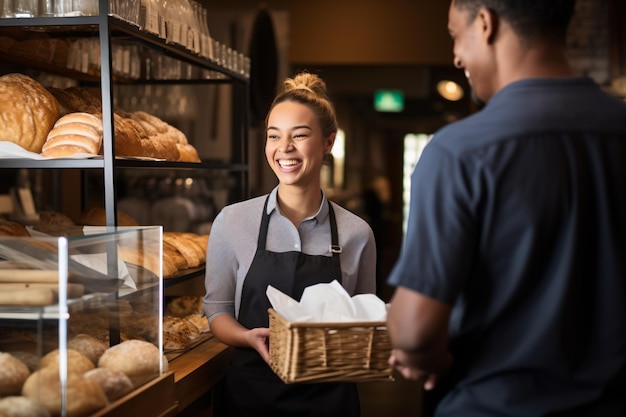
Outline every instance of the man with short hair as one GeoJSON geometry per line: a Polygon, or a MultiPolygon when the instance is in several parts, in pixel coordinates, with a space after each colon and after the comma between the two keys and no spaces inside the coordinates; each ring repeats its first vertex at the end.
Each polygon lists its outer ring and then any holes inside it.
{"type": "Polygon", "coordinates": [[[388,329],[393,347],[390,363],[407,378],[423,380],[428,398],[436,398],[435,416],[568,416],[626,416],[626,174],[626,103],[604,93],[591,79],[574,75],[565,55],[566,31],[575,8],[575,0],[453,0],[450,7],[448,27],[454,42],[454,65],[466,73],[475,100],[485,105],[480,111],[437,132],[425,149],[412,175],[410,212],[403,250],[387,281],[396,288],[388,313],[388,329]]]}

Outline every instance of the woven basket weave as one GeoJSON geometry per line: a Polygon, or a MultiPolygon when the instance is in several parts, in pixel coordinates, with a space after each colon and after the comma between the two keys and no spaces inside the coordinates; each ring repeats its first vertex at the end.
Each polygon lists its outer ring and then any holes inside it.
{"type": "Polygon", "coordinates": [[[270,367],[285,383],[328,382],[349,381],[353,382],[372,381],[393,381],[392,368],[388,363],[391,349],[385,322],[315,323],[299,322],[301,323],[288,322],[273,309],[269,308],[270,341],[270,367]]]}

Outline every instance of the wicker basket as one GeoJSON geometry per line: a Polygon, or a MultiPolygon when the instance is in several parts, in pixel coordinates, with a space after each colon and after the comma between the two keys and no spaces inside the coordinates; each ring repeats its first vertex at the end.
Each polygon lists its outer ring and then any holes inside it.
{"type": "Polygon", "coordinates": [[[273,309],[269,308],[270,341],[270,365],[274,372],[286,383],[327,382],[350,381],[354,382],[373,381],[393,381],[392,368],[388,363],[391,347],[385,322],[314,323],[302,322],[297,323],[287,321],[273,309]]]}

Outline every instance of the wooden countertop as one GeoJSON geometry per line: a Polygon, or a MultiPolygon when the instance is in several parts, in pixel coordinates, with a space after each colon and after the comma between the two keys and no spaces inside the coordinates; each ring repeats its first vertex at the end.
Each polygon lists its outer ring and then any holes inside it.
{"type": "Polygon", "coordinates": [[[141,416],[145,415],[165,417],[171,417],[181,414],[185,415],[185,409],[198,400],[211,404],[211,392],[215,386],[225,374],[229,366],[232,353],[232,349],[211,337],[193,348],[170,361],[168,371],[154,380],[147,383],[94,414],[90,417],[112,417],[137,415],[141,416]]]}
{"type": "Polygon", "coordinates": [[[179,411],[183,410],[195,401],[208,394],[225,374],[230,364],[230,360],[232,355],[232,349],[212,337],[211,338],[196,346],[170,362],[169,370],[174,373],[175,389],[175,395],[179,405],[179,411]]]}

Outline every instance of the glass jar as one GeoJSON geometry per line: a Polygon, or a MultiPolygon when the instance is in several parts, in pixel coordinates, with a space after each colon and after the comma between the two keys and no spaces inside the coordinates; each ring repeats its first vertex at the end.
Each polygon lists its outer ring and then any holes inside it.
{"type": "Polygon", "coordinates": [[[37,0],[14,0],[14,16],[19,18],[20,17],[34,17],[38,16],[38,4],[37,0]]]}

